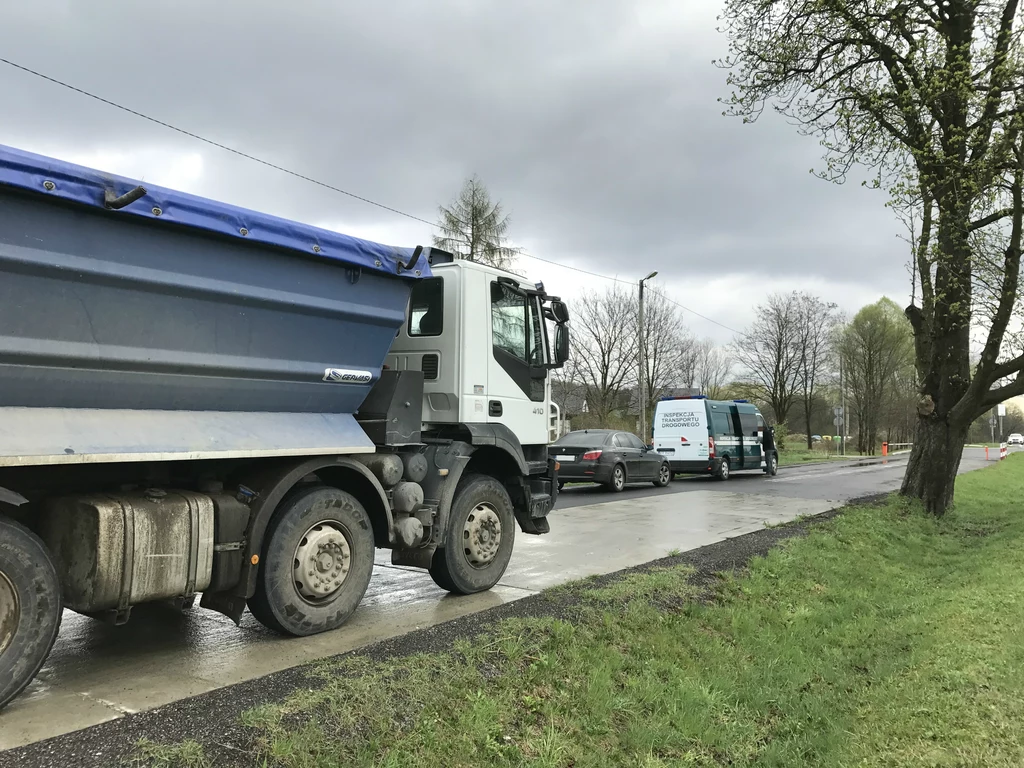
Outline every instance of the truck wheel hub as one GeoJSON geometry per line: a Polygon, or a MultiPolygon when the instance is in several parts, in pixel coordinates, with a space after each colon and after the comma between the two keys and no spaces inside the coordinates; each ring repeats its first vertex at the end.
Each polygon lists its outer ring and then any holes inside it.
{"type": "Polygon", "coordinates": [[[481,503],[470,512],[464,530],[464,538],[465,550],[469,563],[475,567],[484,567],[494,559],[500,546],[502,535],[500,518],[495,510],[490,504],[481,503]]]}
{"type": "Polygon", "coordinates": [[[310,528],[299,542],[294,555],[294,577],[296,586],[301,596],[308,600],[322,600],[330,596],[343,585],[351,566],[351,551],[348,541],[342,531],[329,522],[322,522],[310,528]]]}
{"type": "Polygon", "coordinates": [[[13,639],[20,622],[20,605],[18,594],[13,585],[6,575],[0,571],[0,655],[5,651],[13,639]]]}

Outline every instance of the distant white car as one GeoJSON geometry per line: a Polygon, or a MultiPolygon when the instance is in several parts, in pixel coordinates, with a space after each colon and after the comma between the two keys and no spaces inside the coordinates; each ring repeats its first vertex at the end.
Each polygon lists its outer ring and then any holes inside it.
{"type": "Polygon", "coordinates": [[[1007,445],[1024,445],[1024,435],[1017,433],[1013,433],[1008,436],[1007,441],[1007,445]]]}

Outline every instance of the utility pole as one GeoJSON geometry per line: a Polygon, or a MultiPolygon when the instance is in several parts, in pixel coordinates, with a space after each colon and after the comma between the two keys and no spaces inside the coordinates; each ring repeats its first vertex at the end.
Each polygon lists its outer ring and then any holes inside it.
{"type": "Polygon", "coordinates": [[[845,386],[842,356],[840,353],[840,384],[841,406],[841,412],[842,412],[840,429],[841,447],[841,455],[846,457],[846,434],[847,432],[845,386]]]}
{"type": "Polygon", "coordinates": [[[639,382],[638,393],[639,415],[639,427],[640,435],[644,445],[648,444],[646,417],[646,332],[644,318],[644,283],[658,275],[658,271],[654,271],[639,281],[638,337],[639,341],[639,382]]]}

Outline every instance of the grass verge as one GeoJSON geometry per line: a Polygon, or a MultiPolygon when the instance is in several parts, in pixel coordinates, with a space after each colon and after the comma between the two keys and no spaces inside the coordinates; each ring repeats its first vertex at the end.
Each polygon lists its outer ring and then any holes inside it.
{"type": "Polygon", "coordinates": [[[542,766],[793,766],[797,765],[1014,766],[1024,763],[1024,645],[1019,641],[1024,620],[1024,519],[1016,500],[1024,497],[1024,459],[1012,459],[959,478],[956,510],[938,521],[899,501],[851,510],[751,562],[746,574],[724,577],[709,590],[698,590],[683,567],[658,568],[607,582],[566,585],[549,593],[554,618],[508,619],[475,638],[457,640],[450,651],[378,662],[359,657],[317,666],[314,685],[243,716],[252,736],[250,763],[306,768],[347,765],[542,766]]]}
{"type": "Polygon", "coordinates": [[[826,450],[808,449],[803,445],[791,446],[779,451],[779,466],[790,466],[813,462],[823,462],[833,460],[841,460],[862,457],[859,453],[849,450],[845,456],[834,452],[827,452],[826,450]]]}

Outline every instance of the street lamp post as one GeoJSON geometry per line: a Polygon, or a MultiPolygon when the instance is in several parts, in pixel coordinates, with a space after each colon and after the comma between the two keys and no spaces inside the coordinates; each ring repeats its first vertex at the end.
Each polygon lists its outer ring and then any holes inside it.
{"type": "Polygon", "coordinates": [[[646,337],[646,331],[644,321],[644,286],[645,282],[657,276],[658,272],[654,271],[639,281],[639,308],[638,312],[639,338],[639,364],[640,369],[638,393],[640,433],[645,446],[648,444],[646,419],[646,357],[645,353],[646,337]]]}

